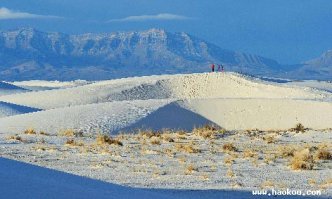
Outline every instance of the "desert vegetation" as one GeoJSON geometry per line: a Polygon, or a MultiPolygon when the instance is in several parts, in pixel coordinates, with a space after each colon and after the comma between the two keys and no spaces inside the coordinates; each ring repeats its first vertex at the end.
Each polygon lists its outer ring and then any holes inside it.
{"type": "MultiPolygon", "coordinates": [[[[310,144],[303,142],[285,142],[283,137],[298,136],[300,132],[307,133],[311,131],[299,125],[292,129],[263,131],[258,129],[230,132],[212,125],[206,125],[201,127],[197,127],[190,131],[165,129],[157,131],[141,129],[130,133],[123,132],[119,134],[112,135],[100,133],[95,134],[71,129],[63,130],[56,134],[50,134],[44,131],[39,132],[30,127],[21,133],[5,138],[8,142],[22,144],[28,148],[35,157],[40,158],[49,155],[59,157],[58,161],[64,164],[74,158],[76,163],[84,165],[92,170],[90,174],[103,175],[98,172],[124,172],[136,179],[145,178],[153,178],[155,183],[167,178],[176,178],[180,182],[186,178],[195,179],[196,183],[215,180],[224,175],[229,179],[229,187],[241,187],[246,186],[245,181],[240,181],[249,174],[243,172],[243,168],[252,171],[257,171],[275,167],[279,168],[289,175],[298,171],[318,171],[326,168],[332,164],[331,143],[318,142],[314,144],[310,144]],[[74,157],[79,154],[79,158],[74,157]]],[[[271,184],[269,180],[263,180],[255,186],[270,187],[278,184],[271,184]]],[[[320,181],[314,179],[307,182],[308,186],[319,185],[320,181]]]]}

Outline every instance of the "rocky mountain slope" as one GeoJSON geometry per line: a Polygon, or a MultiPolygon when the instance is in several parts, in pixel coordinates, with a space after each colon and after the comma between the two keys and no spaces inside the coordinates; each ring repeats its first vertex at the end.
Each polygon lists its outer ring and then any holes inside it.
{"type": "Polygon", "coordinates": [[[55,79],[61,80],[82,79],[92,80],[139,75],[144,75],[168,73],[180,73],[208,71],[210,63],[221,63],[225,65],[227,70],[237,71],[254,74],[269,74],[280,70],[281,66],[276,61],[256,55],[247,54],[223,49],[215,45],[185,33],[172,33],[159,29],[152,29],[140,32],[120,32],[97,34],[90,33],[78,35],[71,35],[60,33],[51,33],[43,32],[30,28],[25,28],[16,30],[0,32],[0,80],[55,79]]]}

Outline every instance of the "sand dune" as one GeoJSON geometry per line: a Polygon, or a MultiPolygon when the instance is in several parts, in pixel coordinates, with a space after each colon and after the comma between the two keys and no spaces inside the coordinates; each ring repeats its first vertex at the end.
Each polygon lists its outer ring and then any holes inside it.
{"type": "Polygon", "coordinates": [[[34,128],[37,130],[41,130],[56,134],[58,132],[62,130],[71,129],[80,130],[91,133],[110,133],[125,127],[134,123],[140,119],[148,115],[148,114],[169,103],[172,100],[140,100],[136,101],[129,101],[111,102],[70,107],[61,108],[14,116],[0,119],[1,131],[4,132],[21,132],[27,128],[34,128]]]}
{"type": "Polygon", "coordinates": [[[3,102],[0,101],[0,118],[16,115],[21,114],[33,112],[39,111],[41,109],[38,109],[22,106],[9,103],[3,102]]]}
{"type": "Polygon", "coordinates": [[[280,98],[323,99],[331,96],[331,93],[316,90],[309,88],[283,86],[278,84],[268,84],[233,73],[203,73],[201,74],[179,75],[169,75],[129,78],[126,78],[117,80],[103,81],[87,85],[71,88],[44,91],[25,93],[0,97],[0,101],[4,101],[17,104],[43,109],[48,109],[105,102],[115,101],[130,100],[162,99],[173,98],[181,99],[216,98],[280,98]]]}
{"type": "MultiPolygon", "coordinates": [[[[311,84],[281,83],[270,82],[233,73],[203,73],[201,74],[167,75],[128,78],[82,84],[70,83],[34,81],[14,84],[29,86],[33,91],[18,89],[21,93],[12,94],[14,89],[10,90],[6,95],[0,96],[0,137],[2,141],[2,156],[70,173],[114,183],[138,187],[180,189],[219,189],[215,192],[172,191],[164,196],[169,199],[176,195],[180,198],[209,198],[227,196],[225,189],[236,189],[241,191],[232,192],[242,198],[250,198],[250,193],[244,190],[261,189],[264,184],[273,184],[274,188],[311,189],[315,190],[320,186],[328,186],[331,164],[330,160],[316,160],[312,165],[313,170],[296,172],[290,166],[290,157],[283,155],[285,150],[290,153],[293,147],[302,152],[303,148],[316,155],[316,150],[330,149],[332,118],[332,94],[327,88],[329,83],[319,86],[311,84]],[[215,129],[214,133],[208,136],[212,128],[205,127],[197,131],[178,132],[152,136],[141,134],[114,135],[120,132],[137,133],[136,128],[160,130],[165,128],[189,130],[210,123],[222,127],[227,130],[215,129]],[[113,139],[117,139],[122,144],[98,143],[97,133],[109,133],[113,139]],[[58,132],[69,129],[83,132],[83,136],[62,136],[58,132]],[[291,130],[298,122],[311,129],[298,132],[291,130]],[[25,134],[27,127],[48,133],[25,134]],[[224,147],[234,145],[231,151],[224,147]],[[318,183],[313,186],[308,179],[318,183]]],[[[49,183],[33,178],[34,183],[49,183]]],[[[326,195],[331,197],[331,191],[327,189],[326,195]]],[[[125,188],[123,192],[136,190],[125,188]]],[[[161,194],[167,192],[159,190],[161,194]]],[[[111,185],[110,190],[115,190],[111,185]]]]}
{"type": "MultiPolygon", "coordinates": [[[[207,123],[213,123],[230,130],[259,128],[260,129],[285,129],[293,127],[297,123],[303,123],[306,127],[317,128],[327,128],[331,126],[332,120],[332,112],[331,93],[307,87],[262,81],[234,73],[203,73],[201,74],[175,75],[168,75],[126,78],[115,80],[103,81],[67,88],[67,83],[63,84],[64,88],[42,91],[37,91],[1,96],[0,100],[7,102],[0,107],[2,117],[19,114],[13,117],[0,119],[1,128],[2,132],[11,132],[20,131],[30,127],[55,133],[60,130],[69,128],[86,131],[98,131],[115,133],[121,130],[129,131],[135,128],[149,128],[156,129],[169,128],[188,129],[207,123]],[[46,110],[28,114],[23,113],[33,112],[39,109],[46,110]],[[22,110],[18,105],[31,107],[22,110]]],[[[39,84],[40,87],[42,83],[37,81],[30,83],[26,82],[21,84],[30,85],[39,84]]],[[[58,82],[51,82],[50,85],[63,85],[58,82]]]]}
{"type": "Polygon", "coordinates": [[[14,94],[18,93],[27,92],[28,90],[21,87],[16,86],[12,84],[4,82],[0,82],[0,96],[14,94]]]}

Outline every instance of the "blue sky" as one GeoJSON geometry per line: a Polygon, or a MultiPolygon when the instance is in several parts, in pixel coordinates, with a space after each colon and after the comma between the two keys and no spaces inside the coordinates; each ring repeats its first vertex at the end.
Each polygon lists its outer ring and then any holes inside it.
{"type": "Polygon", "coordinates": [[[223,48],[257,54],[272,58],[282,63],[291,64],[302,62],[318,56],[325,51],[332,48],[332,1],[328,0],[197,0],[31,0],[27,1],[21,0],[0,0],[0,29],[4,30],[22,27],[33,27],[45,31],[58,31],[68,33],[101,32],[136,30],[143,30],[151,28],[163,28],[172,32],[184,31],[214,43],[223,48]]]}

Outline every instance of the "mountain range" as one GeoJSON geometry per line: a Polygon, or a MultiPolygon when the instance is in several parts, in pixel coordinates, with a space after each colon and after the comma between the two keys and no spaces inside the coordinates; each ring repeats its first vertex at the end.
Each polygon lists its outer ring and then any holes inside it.
{"type": "Polygon", "coordinates": [[[95,80],[116,78],[132,76],[158,74],[187,73],[209,71],[209,64],[214,63],[224,65],[226,70],[247,73],[254,75],[296,77],[300,79],[311,75],[316,78],[332,78],[332,50],[325,54],[320,58],[300,64],[295,67],[281,65],[275,60],[256,55],[228,50],[186,33],[171,33],[161,29],[153,29],[137,32],[88,33],[77,35],[72,35],[56,32],[44,32],[31,28],[22,28],[16,30],[0,32],[0,80],[12,81],[17,80],[42,79],[49,80],[69,80],[78,79],[95,80]]]}

